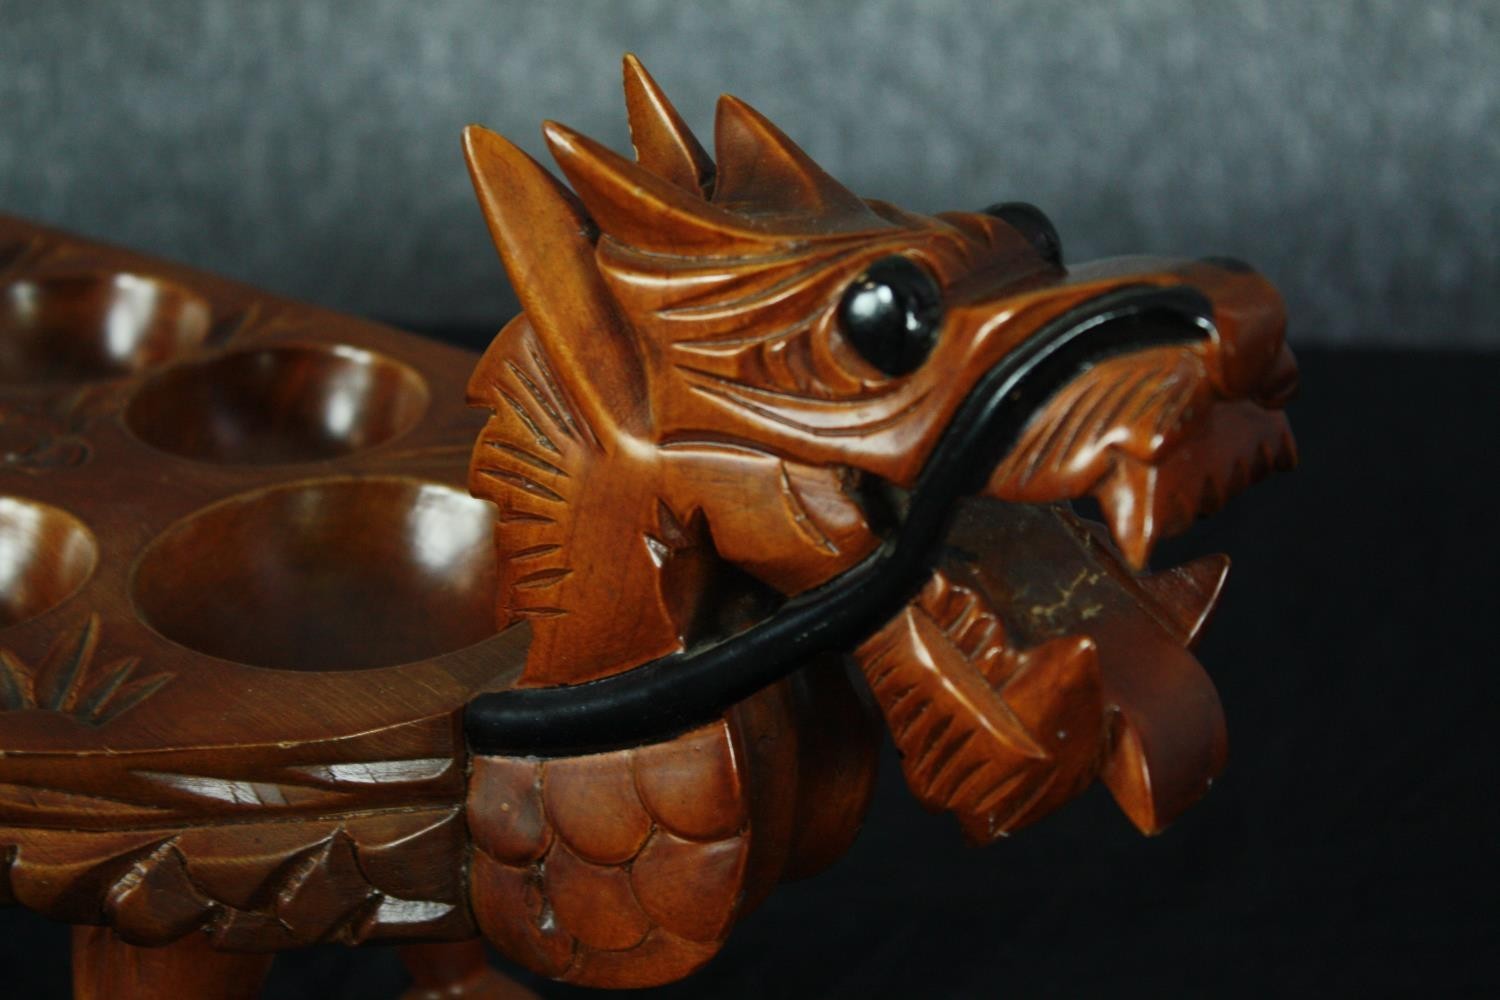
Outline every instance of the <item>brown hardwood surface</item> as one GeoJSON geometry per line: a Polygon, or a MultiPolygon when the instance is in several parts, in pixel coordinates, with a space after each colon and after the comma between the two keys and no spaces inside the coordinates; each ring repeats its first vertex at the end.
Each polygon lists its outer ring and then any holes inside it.
{"type": "Polygon", "coordinates": [[[216,946],[265,950],[313,940],[460,936],[473,931],[462,878],[464,752],[455,714],[481,686],[505,683],[524,655],[524,630],[500,636],[491,615],[493,512],[462,489],[476,418],[462,403],[469,355],[373,324],[280,300],[191,270],[9,219],[0,221],[6,268],[0,275],[0,546],[6,573],[0,646],[0,839],[6,845],[2,896],[59,919],[112,926],[128,942],[160,945],[210,924],[216,946]]]}
{"type": "Polygon", "coordinates": [[[637,60],[627,56],[623,72],[634,161],[554,122],[543,133],[567,186],[507,140],[472,125],[463,146],[481,208],[523,306],[480,359],[384,327],[282,300],[179,266],[0,218],[0,899],[75,924],[79,996],[250,995],[268,952],[324,941],[407,943],[418,995],[502,995],[511,988],[476,961],[476,934],[542,975],[598,987],[646,986],[684,977],[711,959],[738,921],[783,879],[813,874],[845,852],[868,808],[882,716],[915,796],[983,844],[1042,818],[1098,779],[1142,832],[1155,833],[1205,791],[1226,757],[1218,695],[1189,650],[1218,596],[1228,563],[1217,558],[1148,574],[1153,545],[1296,456],[1282,408],[1297,384],[1279,296],[1240,261],[1131,258],[1068,266],[1051,222],[1021,202],[927,217],[854,195],[745,102],[720,98],[711,157],[637,60]],[[485,728],[486,711],[527,704],[549,725],[529,743],[485,728]],[[651,682],[652,705],[594,697],[651,682]],[[1065,505],[1095,500],[1106,524],[1082,522],[1065,505]],[[769,671],[749,687],[733,671],[769,671]]]}
{"type": "MultiPolygon", "coordinates": [[[[492,235],[525,311],[497,335],[470,380],[469,398],[492,412],[476,446],[469,487],[499,510],[497,619],[529,622],[534,639],[515,692],[629,678],[636,667],[691,663],[695,651],[758,628],[800,597],[838,590],[903,534],[943,469],[968,456],[972,486],[992,501],[960,518],[943,542],[954,550],[915,601],[854,651],[923,802],[956,813],[970,839],[985,843],[1039,818],[1101,779],[1142,832],[1156,832],[1205,791],[1224,761],[1226,741],[1217,694],[1186,647],[1211,610],[1226,566],[1218,560],[1143,577],[1154,543],[1296,457],[1282,408],[1297,384],[1280,299],[1267,281],[1239,261],[1129,258],[1065,267],[1058,235],[1038,209],[1017,203],[928,217],[855,196],[745,102],[720,98],[711,157],[637,60],[625,58],[624,79],[634,161],[552,121],[542,133],[568,187],[511,142],[474,125],[464,133],[469,170],[492,235]],[[976,421],[976,404],[993,398],[992,412],[1029,407],[1004,450],[954,457],[949,442],[976,421]],[[1047,504],[1093,498],[1108,522],[1099,538],[1047,504]],[[1048,389],[998,388],[987,378],[1026,367],[1048,389]],[[1089,343],[1105,345],[1073,368],[1043,359],[1089,343]],[[1046,627],[1016,620],[1023,607],[1048,608],[1046,627]]],[[[711,955],[685,927],[718,941],[735,913],[716,880],[771,845],[736,797],[681,775],[725,822],[678,862],[701,882],[691,921],[654,905],[655,838],[675,825],[617,788],[642,788],[643,748],[589,756],[588,787],[601,798],[584,825],[555,787],[575,787],[573,761],[479,755],[470,814],[481,898],[527,897],[525,913],[483,903],[487,933],[514,957],[546,975],[602,986],[642,985],[683,975],[711,955]],[[522,822],[492,804],[531,796],[522,822]],[[710,846],[737,822],[744,826],[709,864],[710,846]]],[[[674,760],[706,740],[724,760],[817,729],[819,716],[764,722],[775,741],[729,718],[667,745],[674,760]]],[[[862,727],[845,722],[832,745],[867,748],[862,727]]],[[[852,808],[835,827],[858,824],[852,808]]]]}
{"type": "Polygon", "coordinates": [[[107,928],[82,926],[74,927],[74,995],[77,1000],[112,1000],[119,997],[188,998],[195,1000],[253,1000],[260,995],[261,983],[271,962],[272,955],[225,952],[211,948],[206,940],[188,939],[169,947],[137,948],[118,940],[107,928]]]}

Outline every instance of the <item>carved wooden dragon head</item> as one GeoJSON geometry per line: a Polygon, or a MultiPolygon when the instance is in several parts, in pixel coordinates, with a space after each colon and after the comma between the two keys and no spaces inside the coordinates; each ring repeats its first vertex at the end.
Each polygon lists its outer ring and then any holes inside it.
{"type": "Polygon", "coordinates": [[[923,801],[958,812],[972,838],[985,841],[1037,816],[1102,772],[1140,826],[1154,830],[1200,791],[1223,757],[1222,719],[1208,680],[1131,666],[1129,649],[1152,649],[1131,623],[1149,619],[1180,648],[1196,633],[1222,577],[1221,563],[1198,564],[1164,578],[1139,576],[1154,543],[1294,456],[1282,406],[1296,385],[1280,299],[1267,281],[1237,261],[1122,258],[1069,268],[1046,216],[1024,203],[925,217],[852,194],[746,103],[720,98],[711,159],[639,63],[627,57],[625,80],[634,162],[554,122],[543,133],[572,191],[510,142],[475,126],[464,135],[471,178],[525,311],[502,330],[473,375],[470,401],[493,411],[472,458],[471,490],[499,507],[500,620],[529,620],[534,637],[520,685],[470,715],[470,736],[481,749],[533,751],[544,718],[560,749],[577,750],[671,735],[779,676],[773,663],[834,649],[858,654],[923,801]],[[1021,613],[1040,604],[1016,575],[1036,566],[1039,578],[1067,570],[1050,618],[1021,613]],[[987,496],[1000,528],[985,534],[967,513],[963,547],[950,533],[964,496],[987,496]],[[1095,497],[1115,545],[1060,510],[1033,506],[1095,497]],[[1168,782],[1151,758],[1187,749],[1188,764],[1168,782]],[[1185,738],[1162,738],[1140,715],[1164,711],[1185,738]],[[1077,596],[1115,580],[1120,609],[1077,596]],[[660,706],[680,693],[696,706],[677,714],[660,706]]]}

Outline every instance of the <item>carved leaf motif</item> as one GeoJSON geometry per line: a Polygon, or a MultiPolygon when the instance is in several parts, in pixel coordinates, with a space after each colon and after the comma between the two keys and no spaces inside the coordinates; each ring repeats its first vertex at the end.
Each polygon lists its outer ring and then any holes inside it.
{"type": "Polygon", "coordinates": [[[92,456],[92,448],[84,434],[94,419],[107,411],[109,389],[91,388],[36,402],[12,401],[0,402],[0,470],[36,475],[58,469],[82,465],[92,456]]]}
{"type": "Polygon", "coordinates": [[[128,656],[101,663],[95,661],[101,625],[97,614],[92,614],[77,631],[59,635],[36,665],[29,665],[9,649],[0,649],[0,711],[36,709],[66,714],[87,725],[98,726],[107,723],[147,699],[175,676],[167,671],[139,677],[140,657],[128,656]]]}
{"type": "Polygon", "coordinates": [[[1088,637],[1060,637],[1023,651],[1007,644],[1003,626],[972,591],[937,573],[918,599],[856,652],[902,757],[904,774],[914,794],[928,809],[953,811],[971,843],[988,843],[1038,819],[1079,793],[1096,774],[1106,729],[1096,648],[1088,637]]]}

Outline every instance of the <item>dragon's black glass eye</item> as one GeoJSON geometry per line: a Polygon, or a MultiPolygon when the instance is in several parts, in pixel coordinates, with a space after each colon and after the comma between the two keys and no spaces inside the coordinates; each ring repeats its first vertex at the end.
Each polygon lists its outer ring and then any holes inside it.
{"type": "Polygon", "coordinates": [[[1062,244],[1057,230],[1047,215],[1034,205],[1024,202],[1005,202],[992,205],[985,209],[985,213],[1000,219],[1019,231],[1043,258],[1055,264],[1062,264],[1062,244]]]}
{"type": "Polygon", "coordinates": [[[857,277],[844,293],[838,309],[838,321],[843,334],[863,357],[882,372],[894,376],[907,374],[921,365],[934,345],[942,319],[941,291],[933,277],[923,268],[905,256],[895,255],[876,261],[857,277]]]}

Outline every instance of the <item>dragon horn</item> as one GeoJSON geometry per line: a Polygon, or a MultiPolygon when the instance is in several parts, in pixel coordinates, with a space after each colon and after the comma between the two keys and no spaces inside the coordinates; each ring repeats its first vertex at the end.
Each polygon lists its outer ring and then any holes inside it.
{"type": "Polygon", "coordinates": [[[785,239],[765,226],[716,206],[565,126],[550,121],[543,124],[543,133],[555,159],[602,232],[631,247],[656,253],[729,255],[767,250],[785,239]]]}
{"type": "Polygon", "coordinates": [[[880,228],[887,225],[858,197],[830,176],[770,121],[741,100],[727,94],[718,99],[715,134],[718,174],[714,194],[714,203],[739,206],[759,212],[777,212],[812,217],[838,230],[880,228]]]}
{"type": "MultiPolygon", "coordinates": [[[[546,169],[503,137],[473,124],[463,132],[466,161],[488,227],[528,319],[591,427],[600,430],[630,425],[631,414],[621,412],[618,401],[642,399],[641,372],[635,351],[619,321],[594,259],[593,228],[581,204],[546,169]],[[578,338],[577,330],[598,331],[595,336],[578,338]]],[[[476,371],[476,381],[484,377],[488,367],[483,361],[476,371]]]]}
{"type": "Polygon", "coordinates": [[[629,125],[638,163],[646,169],[685,190],[705,198],[709,196],[714,184],[715,168],[707,153],[635,54],[626,54],[623,61],[624,87],[629,125]]]}

